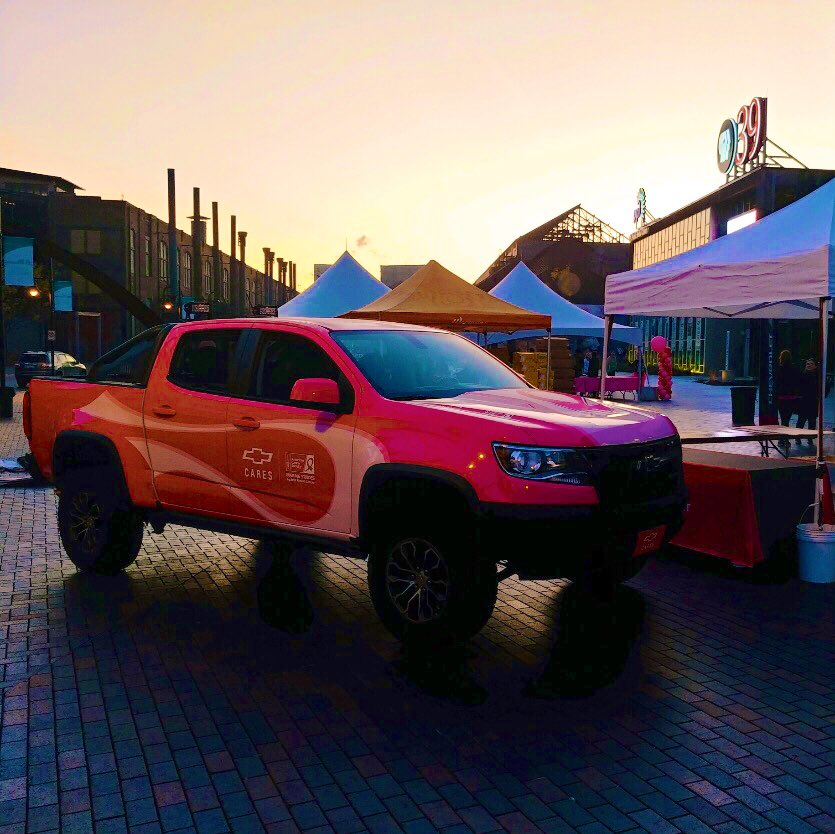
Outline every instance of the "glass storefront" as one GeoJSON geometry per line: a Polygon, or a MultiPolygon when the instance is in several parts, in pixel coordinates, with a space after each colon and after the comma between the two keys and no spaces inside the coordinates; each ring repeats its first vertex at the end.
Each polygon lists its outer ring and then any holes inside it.
{"type": "Polygon", "coordinates": [[[711,209],[707,208],[655,233],[634,241],[633,250],[633,270],[659,262],[709,242],[711,231],[711,209]]]}
{"type": "MultiPolygon", "coordinates": [[[[660,335],[667,339],[672,351],[673,366],[676,371],[704,374],[705,338],[705,322],[704,318],[684,317],[633,317],[633,323],[641,328],[644,336],[645,360],[649,366],[657,366],[657,355],[648,348],[653,336],[660,335]]],[[[634,241],[633,252],[633,269],[650,265],[674,256],[709,242],[711,231],[711,210],[707,208],[655,233],[634,241]]],[[[632,347],[628,357],[634,362],[637,358],[637,349],[632,347]]]]}

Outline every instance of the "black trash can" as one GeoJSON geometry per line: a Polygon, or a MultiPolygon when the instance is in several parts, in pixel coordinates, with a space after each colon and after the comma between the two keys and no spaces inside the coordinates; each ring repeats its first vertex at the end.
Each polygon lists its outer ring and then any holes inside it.
{"type": "Polygon", "coordinates": [[[13,400],[15,392],[13,388],[9,387],[0,388],[0,419],[11,419],[13,416],[13,400]]]}
{"type": "Polygon", "coordinates": [[[732,426],[745,426],[754,425],[755,421],[755,411],[757,388],[754,386],[731,386],[732,426]]]}

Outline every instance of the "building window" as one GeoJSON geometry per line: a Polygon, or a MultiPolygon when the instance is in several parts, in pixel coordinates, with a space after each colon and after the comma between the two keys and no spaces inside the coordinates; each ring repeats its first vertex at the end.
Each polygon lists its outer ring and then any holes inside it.
{"type": "Polygon", "coordinates": [[[158,243],[159,276],[165,284],[168,279],[168,268],[167,245],[166,241],[161,238],[158,243]]]}
{"type": "Polygon", "coordinates": [[[151,277],[151,242],[149,236],[145,236],[144,241],[144,273],[145,277],[151,277]]]}
{"type": "Polygon", "coordinates": [[[71,230],[70,237],[70,251],[74,254],[90,254],[97,255],[101,254],[101,232],[97,230],[85,230],[71,230]]]}
{"type": "Polygon", "coordinates": [[[229,268],[223,268],[222,289],[223,300],[229,300],[229,268]]]}
{"type": "Polygon", "coordinates": [[[132,227],[129,231],[129,274],[132,279],[136,277],[136,231],[132,227]]]}
{"type": "Polygon", "coordinates": [[[212,291],[212,261],[208,258],[203,261],[203,293],[209,295],[212,291]]]}
{"type": "Polygon", "coordinates": [[[184,254],[184,265],[182,273],[182,282],[183,290],[189,292],[191,291],[192,281],[192,254],[187,251],[184,254]]]}

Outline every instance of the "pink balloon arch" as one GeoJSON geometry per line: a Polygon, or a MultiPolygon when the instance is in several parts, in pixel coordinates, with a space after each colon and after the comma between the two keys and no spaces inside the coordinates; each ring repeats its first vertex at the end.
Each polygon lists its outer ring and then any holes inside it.
{"type": "Polygon", "coordinates": [[[650,344],[651,349],[658,354],[658,375],[657,398],[664,401],[670,400],[672,396],[672,352],[665,337],[661,336],[656,336],[651,339],[650,344]]]}

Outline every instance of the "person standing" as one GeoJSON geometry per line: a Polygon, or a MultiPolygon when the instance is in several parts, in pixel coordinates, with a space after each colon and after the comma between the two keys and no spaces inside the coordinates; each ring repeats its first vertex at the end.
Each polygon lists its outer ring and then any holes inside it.
{"type": "MultiPolygon", "coordinates": [[[[812,358],[807,358],[804,369],[800,375],[798,410],[797,428],[817,429],[818,369],[816,360],[812,358]]],[[[808,441],[811,446],[812,441],[809,437],[808,441]]]]}
{"type": "Polygon", "coordinates": [[[780,424],[784,426],[790,426],[791,417],[798,411],[800,399],[800,376],[792,360],[791,351],[784,350],[779,353],[778,364],[775,375],[775,390],[780,424]]]}
{"type": "Polygon", "coordinates": [[[587,348],[577,362],[575,369],[575,375],[585,377],[595,377],[599,375],[600,367],[600,361],[594,355],[591,349],[587,348]]]}

